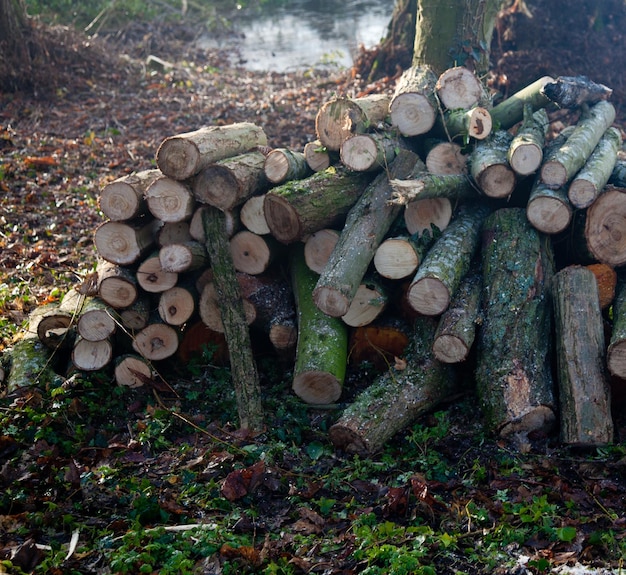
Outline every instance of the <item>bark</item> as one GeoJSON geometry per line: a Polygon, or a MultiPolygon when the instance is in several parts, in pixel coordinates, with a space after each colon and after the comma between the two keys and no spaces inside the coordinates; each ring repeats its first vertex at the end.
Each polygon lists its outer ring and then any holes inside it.
{"type": "Polygon", "coordinates": [[[368,134],[358,134],[351,136],[342,143],[340,151],[340,157],[343,164],[350,169],[356,171],[379,171],[382,169],[387,169],[401,146],[399,139],[383,133],[370,133],[368,134]]]}
{"type": "Polygon", "coordinates": [[[261,128],[253,124],[243,122],[224,126],[205,127],[195,131],[170,137],[164,140],[158,148],[156,158],[157,165],[163,174],[178,180],[185,180],[197,174],[209,164],[244,153],[258,146],[267,146],[267,137],[261,128]]]}
{"type": "Polygon", "coordinates": [[[345,216],[361,195],[373,177],[366,173],[356,173],[332,167],[323,172],[318,172],[306,179],[287,183],[272,189],[265,195],[264,213],[272,235],[281,242],[287,244],[302,240],[308,234],[343,223],[345,216]]]}
{"type": "Polygon", "coordinates": [[[307,267],[318,274],[322,273],[335,247],[339,240],[340,232],[330,229],[323,229],[313,233],[306,239],[304,250],[304,255],[307,267]]]}
{"type": "Polygon", "coordinates": [[[622,187],[626,188],[626,160],[622,157],[618,157],[615,165],[609,180],[609,184],[618,187],[622,187]]]}
{"type": "Polygon", "coordinates": [[[364,279],[357,289],[346,314],[341,318],[345,324],[351,327],[358,327],[366,325],[372,322],[383,313],[389,301],[389,297],[386,289],[381,283],[369,277],[364,279]]]}
{"type": "Polygon", "coordinates": [[[583,76],[578,76],[574,77],[559,77],[553,82],[547,84],[542,88],[543,93],[560,107],[573,109],[581,106],[585,104],[595,103],[599,101],[608,99],[612,95],[612,90],[604,85],[595,83],[583,76]]]}
{"type": "Polygon", "coordinates": [[[320,310],[333,317],[341,317],[347,313],[353,298],[374,256],[376,250],[399,213],[401,207],[388,203],[392,192],[388,178],[402,178],[408,175],[417,161],[417,156],[411,152],[405,151],[396,158],[390,168],[390,173],[382,173],[371,183],[350,212],[340,237],[318,281],[313,293],[313,299],[320,310]]]}
{"type": "Polygon", "coordinates": [[[609,371],[612,375],[626,380],[626,279],[623,272],[620,272],[618,281],[615,300],[613,306],[613,322],[612,331],[609,344],[607,351],[607,366],[609,371]]]}
{"type": "Polygon", "coordinates": [[[305,144],[303,152],[307,163],[313,172],[324,171],[335,161],[336,152],[332,153],[318,140],[305,144]]]}
{"type": "Polygon", "coordinates": [[[389,105],[389,111],[392,125],[396,127],[403,136],[415,136],[427,133],[434,126],[438,108],[437,100],[434,93],[437,77],[429,66],[414,66],[404,71],[397,83],[394,94],[389,105]]]}
{"type": "Polygon", "coordinates": [[[99,260],[96,269],[98,277],[98,296],[106,303],[114,309],[119,309],[126,308],[132,305],[137,301],[139,294],[137,276],[129,268],[110,263],[105,260],[99,260]]]}
{"type": "Polygon", "coordinates": [[[425,162],[426,167],[431,174],[440,175],[457,174],[465,174],[467,171],[467,158],[462,152],[461,146],[457,143],[439,140],[430,139],[426,143],[427,152],[425,162]]]}
{"type": "Polygon", "coordinates": [[[549,120],[547,114],[543,108],[534,113],[530,104],[524,105],[524,120],[517,133],[511,142],[508,151],[507,159],[512,169],[518,174],[524,176],[534,173],[540,168],[543,158],[543,150],[546,136],[549,124],[549,120]]]}
{"type": "Polygon", "coordinates": [[[461,109],[468,110],[477,106],[485,106],[490,102],[484,86],[474,72],[463,66],[455,66],[446,70],[440,74],[436,86],[436,91],[440,101],[444,108],[450,110],[461,109]]]}
{"type": "Polygon", "coordinates": [[[573,208],[567,196],[567,189],[563,186],[555,189],[547,186],[537,179],[534,183],[527,203],[526,212],[529,222],[539,231],[548,234],[557,234],[567,229],[572,221],[573,213],[573,208]]]}
{"type": "Polygon", "coordinates": [[[307,162],[304,153],[294,151],[284,148],[272,150],[267,156],[265,160],[264,169],[267,180],[273,184],[277,184],[296,179],[302,179],[310,175],[312,171],[307,162]]]}
{"type": "Polygon", "coordinates": [[[175,286],[178,280],[178,273],[164,270],[162,266],[158,252],[146,258],[138,267],[136,276],[139,286],[145,291],[149,293],[160,293],[169,289],[175,286]]]}
{"type": "Polygon", "coordinates": [[[105,217],[115,221],[121,221],[134,219],[147,213],[148,209],[144,196],[150,185],[163,174],[157,169],[150,169],[121,177],[103,187],[98,200],[98,204],[105,217]]]}
{"type": "Polygon", "coordinates": [[[543,94],[542,89],[548,82],[553,82],[553,78],[548,76],[544,76],[520,90],[490,110],[490,114],[492,119],[493,124],[502,130],[507,130],[519,122],[523,120],[524,112],[524,107],[528,104],[532,108],[533,112],[545,107],[551,102],[549,98],[543,94]]]}
{"type": "Polygon", "coordinates": [[[459,139],[466,143],[470,137],[476,140],[484,140],[491,134],[492,128],[492,120],[488,110],[482,107],[475,107],[468,110],[462,109],[449,110],[445,111],[443,115],[437,116],[434,132],[442,135],[450,140],[459,139]]]}
{"type": "Polygon", "coordinates": [[[172,244],[179,244],[188,242],[193,240],[193,239],[189,231],[190,226],[188,221],[179,221],[177,222],[168,222],[163,224],[159,229],[156,235],[156,240],[159,247],[172,244]]]}
{"type": "Polygon", "coordinates": [[[315,126],[317,138],[328,151],[338,151],[345,140],[352,135],[365,132],[385,121],[389,113],[389,97],[383,94],[374,94],[358,98],[335,98],[323,104],[316,115],[315,126]]]}
{"type": "Polygon", "coordinates": [[[466,199],[478,199],[478,193],[467,176],[462,174],[439,175],[424,173],[420,173],[409,179],[392,179],[390,183],[394,191],[392,202],[402,205],[406,205],[416,200],[440,198],[446,198],[456,202],[466,199]]]}
{"type": "Polygon", "coordinates": [[[436,324],[431,318],[421,317],[416,320],[410,344],[405,357],[406,365],[391,367],[374,381],[344,412],[338,421],[329,429],[329,436],[336,449],[351,453],[367,455],[377,452],[398,432],[410,425],[421,415],[431,410],[454,394],[457,389],[455,379],[450,370],[446,366],[435,359],[431,351],[432,340],[436,324]]]}
{"type": "Polygon", "coordinates": [[[240,220],[244,227],[251,232],[261,236],[269,234],[270,230],[266,220],[263,207],[265,199],[264,194],[250,197],[242,206],[240,212],[240,220]]]}
{"type": "Polygon", "coordinates": [[[280,255],[284,252],[284,246],[280,245],[272,236],[261,236],[250,231],[246,230],[242,230],[233,236],[230,240],[230,247],[235,269],[238,271],[253,275],[257,275],[267,271],[271,264],[279,259],[280,255]]]}
{"type": "Polygon", "coordinates": [[[618,151],[621,147],[622,143],[621,133],[617,128],[609,127],[602,137],[582,168],[576,175],[570,184],[568,190],[568,197],[573,206],[580,209],[588,207],[595,201],[610,178],[616,164],[618,151]]]}
{"type": "MultiPolygon", "coordinates": [[[[193,240],[203,243],[206,241],[203,225],[203,214],[209,207],[205,205],[200,205],[195,211],[190,222],[190,234],[193,240]]],[[[232,237],[235,233],[241,229],[241,216],[239,206],[231,210],[224,212],[225,220],[225,230],[228,238],[232,237]]]]}
{"type": "Polygon", "coordinates": [[[587,209],[584,233],[588,250],[597,261],[614,266],[620,266],[626,264],[626,189],[608,187],[604,193],[587,209]]]}
{"type": "Polygon", "coordinates": [[[159,259],[162,270],[166,272],[175,273],[187,272],[197,270],[207,266],[208,256],[205,248],[203,244],[194,240],[179,244],[171,244],[163,246],[159,251],[159,259]]]}
{"type": "Polygon", "coordinates": [[[89,298],[82,307],[77,324],[77,330],[79,335],[84,339],[88,341],[100,341],[110,338],[116,331],[118,319],[113,309],[99,298],[89,298]]]}
{"type": "Polygon", "coordinates": [[[205,211],[203,218],[206,238],[206,247],[214,274],[214,282],[219,298],[218,302],[229,352],[231,372],[237,403],[240,428],[259,431],[263,428],[263,412],[258,371],[252,352],[250,337],[243,307],[242,299],[225,232],[225,217],[217,209],[205,211]]]}
{"type": "Polygon", "coordinates": [[[219,161],[206,167],[196,175],[193,181],[193,194],[198,201],[218,208],[223,211],[228,211],[244,203],[248,198],[265,190],[268,184],[264,168],[266,157],[261,151],[254,151],[234,157],[219,161]]]}
{"type": "Polygon", "coordinates": [[[543,182],[551,186],[564,186],[581,169],[606,131],[611,125],[615,118],[615,108],[608,102],[602,101],[589,109],[589,113],[580,120],[565,143],[541,166],[541,177],[543,182]]]}
{"type": "Polygon", "coordinates": [[[447,309],[463,278],[469,270],[472,259],[479,245],[481,225],[491,210],[486,204],[476,203],[464,207],[429,250],[411,282],[407,295],[409,305],[417,312],[424,315],[439,315],[447,309]]]}
{"type": "Polygon", "coordinates": [[[465,276],[453,298],[448,309],[442,314],[434,336],[433,347],[434,357],[444,363],[459,363],[466,360],[475,340],[480,311],[481,283],[480,274],[470,272],[465,276]]]}
{"type": "Polygon", "coordinates": [[[170,325],[177,326],[183,326],[193,315],[196,310],[199,297],[196,289],[191,285],[178,285],[161,293],[159,297],[158,308],[159,315],[164,322],[170,325]]]}
{"type": "Polygon", "coordinates": [[[115,361],[114,375],[116,383],[121,386],[132,388],[142,387],[148,381],[153,379],[156,375],[149,361],[140,356],[132,354],[126,354],[117,358],[115,361]]]}
{"type": "Polygon", "coordinates": [[[610,389],[605,370],[604,357],[605,353],[603,323],[596,281],[592,272],[584,267],[571,266],[556,273],[554,280],[554,299],[558,377],[560,404],[560,432],[562,441],[567,444],[590,445],[613,443],[613,427],[610,404],[610,389]]]}
{"type": "Polygon", "coordinates": [[[156,218],[164,222],[178,222],[186,220],[192,216],[195,206],[195,201],[191,189],[187,184],[165,176],[161,176],[152,183],[145,192],[145,196],[149,211],[156,218]]]}
{"type": "Polygon", "coordinates": [[[503,208],[492,214],[485,222],[483,229],[482,262],[483,284],[483,320],[478,338],[476,380],[479,399],[481,403],[487,428],[503,436],[534,431],[547,431],[555,422],[555,408],[553,382],[551,372],[551,303],[549,297],[549,288],[554,268],[549,240],[529,225],[522,208],[503,208]]]}
{"type": "Polygon", "coordinates": [[[507,198],[513,193],[516,183],[516,175],[508,163],[507,156],[512,137],[507,131],[499,131],[493,133],[489,139],[477,143],[470,157],[469,161],[471,174],[475,182],[485,195],[494,198],[507,198]]]}
{"type": "Polygon", "coordinates": [[[155,233],[158,226],[158,220],[139,220],[131,222],[120,222],[108,221],[101,224],[96,230],[94,236],[94,243],[100,257],[111,263],[121,265],[129,265],[138,262],[153,246],[155,242],[155,233]]]}
{"type": "Polygon", "coordinates": [[[132,344],[133,349],[143,357],[148,360],[155,361],[166,359],[174,355],[178,348],[180,337],[179,331],[173,327],[165,323],[159,318],[154,317],[150,319],[148,325],[144,328],[135,333],[132,344]]]}
{"type": "Polygon", "coordinates": [[[405,208],[403,216],[405,225],[408,232],[412,235],[422,236],[426,233],[433,234],[433,228],[442,231],[446,229],[450,222],[453,210],[451,200],[447,198],[434,198],[430,199],[419,199],[408,204],[405,208]]]}
{"type": "Polygon", "coordinates": [[[291,277],[297,312],[298,337],[292,389],[299,397],[308,403],[317,404],[328,404],[337,401],[341,394],[346,371],[348,335],[346,326],[340,319],[327,316],[317,308],[313,301],[312,292],[317,280],[317,275],[308,268],[304,259],[302,246],[293,246],[290,260],[291,277]]]}
{"type": "MultiPolygon", "coordinates": [[[[200,316],[205,325],[215,332],[221,333],[225,333],[225,328],[222,315],[222,306],[220,302],[220,296],[215,285],[214,281],[211,281],[202,288],[198,307],[200,316]]],[[[246,325],[252,324],[256,319],[257,312],[253,304],[243,296],[242,302],[245,321],[246,325]]],[[[240,282],[240,290],[241,288],[241,282],[238,278],[245,274],[238,274],[237,277],[240,282]]]]}

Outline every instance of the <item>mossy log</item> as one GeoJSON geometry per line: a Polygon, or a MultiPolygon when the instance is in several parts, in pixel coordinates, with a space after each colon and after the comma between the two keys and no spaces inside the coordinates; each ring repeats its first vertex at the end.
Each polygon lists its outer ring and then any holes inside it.
{"type": "Polygon", "coordinates": [[[581,266],[570,266],[559,271],[554,278],[553,296],[555,315],[556,344],[560,408],[561,438],[565,444],[590,445],[613,443],[613,426],[610,403],[610,389],[605,367],[605,352],[603,322],[599,301],[596,279],[591,271],[581,266]]]}
{"type": "Polygon", "coordinates": [[[394,191],[391,201],[400,205],[406,205],[413,201],[440,198],[445,198],[455,201],[478,198],[478,192],[466,174],[452,174],[440,175],[425,173],[419,173],[410,178],[404,179],[391,179],[390,183],[394,191]]]}
{"type": "Polygon", "coordinates": [[[512,169],[518,174],[523,176],[531,174],[535,172],[540,168],[543,158],[543,150],[549,123],[548,115],[543,108],[533,113],[531,104],[524,105],[524,120],[510,144],[507,156],[508,162],[512,169]]]}
{"type": "Polygon", "coordinates": [[[537,430],[548,431],[555,422],[554,387],[551,372],[551,328],[552,322],[549,289],[554,270],[550,242],[529,224],[522,208],[503,208],[490,215],[483,225],[482,258],[483,290],[482,295],[483,319],[477,342],[476,382],[487,428],[504,436],[514,433],[525,433],[537,430]]]}
{"type": "Polygon", "coordinates": [[[508,198],[514,191],[517,179],[515,173],[509,165],[507,157],[512,138],[508,132],[501,130],[491,134],[489,138],[478,142],[469,158],[470,172],[477,185],[485,195],[494,198],[508,198]]]}
{"type": "Polygon", "coordinates": [[[438,108],[435,92],[437,77],[433,70],[428,66],[414,66],[405,70],[397,82],[394,94],[389,105],[389,110],[391,118],[391,124],[396,127],[403,136],[414,136],[427,133],[434,126],[438,108]]]}
{"type": "Polygon", "coordinates": [[[543,87],[549,83],[554,82],[553,78],[548,76],[544,76],[520,90],[490,110],[490,114],[494,125],[496,129],[507,130],[519,122],[523,120],[524,110],[525,105],[529,104],[534,112],[549,105],[551,101],[542,91],[543,87]]]}
{"type": "Polygon", "coordinates": [[[298,335],[292,387],[296,395],[308,403],[317,404],[328,404],[337,401],[341,395],[347,365],[348,327],[338,318],[330,317],[319,310],[313,301],[312,293],[319,276],[308,268],[304,259],[303,246],[295,244],[292,248],[290,259],[291,278],[297,311],[298,335]]]}
{"type": "Polygon", "coordinates": [[[432,318],[418,317],[415,323],[413,333],[404,360],[391,367],[381,375],[347,407],[340,418],[329,430],[329,435],[334,447],[345,452],[367,455],[377,452],[398,432],[410,425],[421,415],[431,410],[444,401],[452,397],[457,390],[456,380],[449,367],[435,359],[431,350],[436,323],[432,318]]]}

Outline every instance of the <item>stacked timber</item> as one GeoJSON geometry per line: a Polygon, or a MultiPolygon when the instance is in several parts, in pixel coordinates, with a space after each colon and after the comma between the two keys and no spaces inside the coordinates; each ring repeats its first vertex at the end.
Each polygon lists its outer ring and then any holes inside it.
{"type": "MultiPolygon", "coordinates": [[[[617,159],[622,144],[608,92],[580,88],[588,80],[542,78],[495,106],[472,71],[457,67],[437,76],[430,68],[411,68],[402,75],[392,96],[338,97],[322,105],[316,118],[316,137],[301,150],[271,149],[263,130],[250,122],[202,129],[165,138],[156,152],[157,168],[116,179],[101,190],[100,207],[106,219],[93,234],[99,258],[92,289],[71,290],[59,304],[33,313],[24,349],[44,346],[46,359],[9,375],[9,390],[31,382],[34,369],[50,377],[50,354],[69,354],[76,370],[110,369],[119,385],[138,387],[156,379],[161,361],[184,361],[209,344],[215,350],[214,361],[230,361],[233,370],[240,369],[235,352],[268,348],[293,369],[292,391],[305,401],[319,406],[340,402],[347,366],[369,360],[383,372],[330,429],[330,438],[338,449],[361,453],[372,452],[425,411],[459,393],[455,374],[475,371],[476,391],[488,430],[506,436],[548,431],[559,423],[564,443],[595,444],[612,441],[609,375],[625,379],[626,281],[614,269],[626,265],[626,165],[617,159]],[[574,102],[581,112],[575,123],[548,142],[549,113],[554,105],[574,102]],[[615,330],[604,346],[602,314],[613,304],[615,330]],[[583,398],[593,396],[594,412],[587,410],[583,398]],[[563,250],[565,236],[575,242],[563,250]]],[[[253,369],[241,376],[250,380],[258,378],[253,369]]]]}

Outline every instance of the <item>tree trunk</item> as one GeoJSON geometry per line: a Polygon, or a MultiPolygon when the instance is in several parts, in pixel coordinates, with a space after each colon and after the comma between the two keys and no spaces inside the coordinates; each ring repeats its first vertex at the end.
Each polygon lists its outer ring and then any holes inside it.
{"type": "Polygon", "coordinates": [[[449,369],[434,358],[431,349],[436,323],[431,318],[419,317],[415,323],[413,336],[406,354],[406,365],[391,367],[374,381],[344,412],[338,421],[329,430],[330,439],[336,448],[346,452],[367,455],[377,452],[399,431],[410,425],[416,418],[432,409],[455,393],[457,388],[455,378],[449,369]]]}
{"type": "Polygon", "coordinates": [[[98,204],[105,217],[115,221],[131,220],[147,213],[148,209],[144,196],[147,190],[154,181],[162,175],[159,169],[150,169],[118,178],[114,181],[104,186],[98,199],[98,204]]]}
{"type": "Polygon", "coordinates": [[[508,164],[507,156],[512,137],[508,132],[501,130],[494,133],[486,140],[477,143],[469,159],[471,174],[475,182],[485,195],[494,198],[507,198],[513,193],[516,183],[516,175],[508,164]]]}
{"type": "Polygon", "coordinates": [[[585,234],[587,247],[593,256],[600,262],[615,266],[620,266],[626,264],[626,189],[609,187],[600,196],[586,211],[585,234]]]}
{"type": "Polygon", "coordinates": [[[549,297],[549,287],[553,272],[553,262],[549,241],[529,225],[522,208],[504,208],[497,211],[486,220],[483,229],[482,263],[483,279],[483,320],[478,338],[476,379],[478,392],[487,427],[503,436],[537,430],[547,431],[555,422],[555,408],[553,384],[551,373],[551,307],[549,297]]]}
{"type": "Polygon", "coordinates": [[[389,105],[389,110],[392,126],[396,127],[403,136],[415,136],[427,133],[434,125],[438,109],[437,99],[434,93],[437,77],[429,66],[414,66],[404,71],[397,83],[393,97],[389,105]]]}
{"type": "Polygon", "coordinates": [[[421,173],[412,178],[403,180],[399,179],[389,180],[394,192],[391,202],[404,205],[417,200],[440,198],[447,198],[454,201],[460,201],[466,199],[475,199],[479,197],[469,178],[463,174],[438,175],[425,173],[421,173]]]}
{"type": "Polygon", "coordinates": [[[566,444],[591,445],[613,443],[613,427],[610,404],[610,389],[605,370],[604,357],[605,353],[603,323],[595,275],[589,270],[579,266],[571,266],[556,273],[554,280],[554,299],[558,376],[560,403],[561,440],[566,444]]]}
{"type": "Polygon", "coordinates": [[[302,179],[310,175],[312,171],[307,162],[304,153],[298,152],[283,148],[272,150],[267,156],[265,160],[264,169],[267,180],[273,184],[277,184],[296,179],[302,179]]]}

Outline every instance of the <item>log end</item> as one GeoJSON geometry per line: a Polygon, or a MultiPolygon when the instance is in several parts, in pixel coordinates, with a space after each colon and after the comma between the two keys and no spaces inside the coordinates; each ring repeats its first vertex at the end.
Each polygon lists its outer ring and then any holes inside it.
{"type": "Polygon", "coordinates": [[[540,405],[531,408],[520,416],[508,421],[498,429],[500,437],[507,437],[516,434],[526,434],[532,432],[543,432],[548,433],[553,429],[556,423],[556,417],[554,411],[550,406],[540,405]]]}
{"type": "Polygon", "coordinates": [[[469,135],[475,139],[480,140],[486,139],[491,133],[493,124],[491,116],[486,108],[476,107],[471,112],[468,130],[469,135]]]}
{"type": "Polygon", "coordinates": [[[319,286],[314,289],[312,294],[314,302],[318,309],[330,317],[341,317],[346,315],[350,308],[350,299],[343,294],[337,289],[327,286],[319,286]]]}
{"type": "Polygon", "coordinates": [[[464,341],[459,337],[452,335],[441,335],[433,342],[433,352],[436,359],[441,362],[451,364],[463,362],[467,357],[469,353],[469,349],[464,341]]]}
{"type": "Polygon", "coordinates": [[[427,277],[419,280],[410,285],[407,297],[410,306],[419,313],[428,316],[434,316],[439,315],[445,311],[449,305],[450,301],[450,294],[448,289],[439,279],[427,277]]]}
{"type": "Polygon", "coordinates": [[[136,217],[140,211],[140,199],[129,184],[115,181],[109,184],[104,187],[98,199],[98,205],[104,216],[114,221],[122,221],[136,217]]]}
{"type": "Polygon", "coordinates": [[[307,403],[321,405],[334,403],[340,398],[342,390],[342,384],[335,376],[327,372],[317,371],[306,371],[298,374],[294,377],[292,388],[295,394],[307,403]]]}
{"type": "Polygon", "coordinates": [[[543,150],[538,146],[534,144],[527,144],[519,146],[513,150],[509,156],[509,162],[513,170],[518,174],[524,176],[535,173],[540,167],[543,157],[543,150]]]}
{"type": "Polygon", "coordinates": [[[157,150],[156,159],[157,165],[163,174],[172,178],[180,180],[184,180],[195,175],[197,167],[200,163],[200,153],[197,147],[193,143],[186,139],[174,136],[164,140],[157,150]]]}
{"type": "Polygon", "coordinates": [[[588,208],[585,229],[585,235],[588,247],[593,256],[600,262],[615,266],[620,266],[626,263],[626,190],[614,188],[606,191],[588,208]]]}
{"type": "Polygon", "coordinates": [[[511,169],[509,165],[505,164],[494,164],[483,171],[478,178],[477,184],[487,197],[502,199],[507,198],[514,192],[516,182],[515,172],[511,169]]]}
{"type": "Polygon", "coordinates": [[[429,100],[425,95],[416,93],[406,93],[395,97],[390,106],[390,110],[391,122],[393,126],[397,127],[401,134],[406,137],[416,136],[427,133],[434,125],[436,117],[435,111],[429,100]]]}
{"type": "Polygon", "coordinates": [[[582,209],[589,207],[595,200],[598,194],[598,190],[595,184],[588,180],[581,178],[576,178],[571,183],[568,189],[568,197],[573,206],[577,208],[582,209]]]}
{"type": "Polygon", "coordinates": [[[547,161],[542,165],[540,173],[541,181],[548,186],[557,188],[565,185],[568,179],[567,172],[564,166],[560,162],[552,161],[547,161]]]}
{"type": "Polygon", "coordinates": [[[292,243],[301,239],[302,233],[302,226],[296,210],[290,205],[288,201],[276,194],[270,192],[265,196],[264,205],[264,212],[266,221],[272,235],[279,241],[286,244],[292,243]]]}
{"type": "Polygon", "coordinates": [[[535,200],[530,200],[527,206],[526,214],[528,220],[535,229],[547,234],[555,234],[565,230],[569,226],[572,216],[572,209],[568,204],[556,198],[549,198],[543,197],[535,200]]]}

